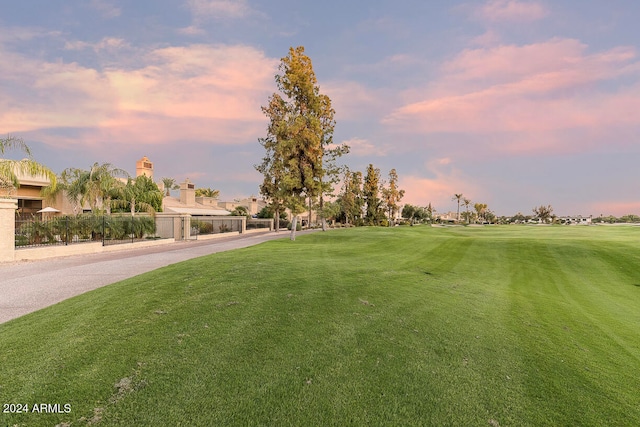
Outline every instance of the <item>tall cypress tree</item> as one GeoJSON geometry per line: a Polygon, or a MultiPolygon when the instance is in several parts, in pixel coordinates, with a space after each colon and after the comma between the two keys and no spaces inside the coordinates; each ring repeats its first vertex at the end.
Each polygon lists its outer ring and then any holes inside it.
{"type": "Polygon", "coordinates": [[[365,222],[369,225],[378,225],[383,214],[381,211],[381,201],[379,196],[380,186],[380,170],[376,168],[371,164],[369,163],[363,185],[363,195],[366,205],[365,222]]]}
{"type": "Polygon", "coordinates": [[[297,223],[297,215],[305,210],[305,199],[312,200],[321,196],[329,188],[324,180],[327,172],[323,162],[326,157],[330,159],[340,155],[345,151],[344,147],[330,148],[335,123],[333,110],[329,97],[320,93],[311,60],[304,52],[304,47],[290,48],[288,57],[282,58],[279,70],[281,74],[274,76],[279,93],[275,93],[270,97],[268,106],[261,109],[270,120],[267,130],[267,136],[259,140],[266,152],[262,165],[257,165],[256,169],[264,175],[264,181],[260,188],[261,192],[273,205],[277,217],[280,206],[291,210],[293,217],[291,239],[295,241],[295,234],[297,223]]]}

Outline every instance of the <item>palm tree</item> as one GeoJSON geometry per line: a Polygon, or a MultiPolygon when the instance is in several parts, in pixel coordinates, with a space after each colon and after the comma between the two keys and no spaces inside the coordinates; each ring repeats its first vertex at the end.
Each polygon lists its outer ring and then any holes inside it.
{"type": "Polygon", "coordinates": [[[471,200],[467,198],[463,198],[463,202],[462,202],[466,209],[466,219],[468,225],[470,222],[469,209],[470,203],[471,205],[471,200]]]}
{"type": "Polygon", "coordinates": [[[134,180],[129,178],[126,185],[118,186],[115,191],[114,198],[111,202],[112,207],[129,209],[133,217],[136,211],[143,211],[153,215],[158,211],[161,210],[162,198],[163,195],[156,184],[148,177],[141,175],[134,180]]]}
{"type": "Polygon", "coordinates": [[[485,214],[487,210],[488,205],[483,203],[477,203],[474,205],[474,209],[476,210],[479,221],[481,218],[484,222],[485,216],[485,214]]]}
{"type": "Polygon", "coordinates": [[[18,175],[23,175],[40,176],[48,179],[52,188],[56,188],[57,180],[56,175],[48,168],[32,159],[31,152],[28,146],[20,139],[9,135],[5,139],[0,138],[0,155],[4,154],[5,150],[16,149],[27,155],[27,158],[19,160],[0,159],[0,190],[8,196],[20,186],[18,175]]]}
{"type": "Polygon", "coordinates": [[[460,219],[460,204],[463,197],[463,194],[459,193],[461,194],[454,194],[454,196],[452,199],[452,201],[457,201],[457,220],[459,223],[460,219]]]}
{"type": "Polygon", "coordinates": [[[76,202],[74,203],[68,195],[71,183],[77,178],[77,173],[82,172],[78,169],[67,168],[57,178],[57,184],[55,187],[49,186],[43,188],[41,192],[45,199],[50,202],[54,201],[59,194],[66,194],[68,199],[73,203],[72,207],[74,215],[78,214],[81,209],[80,203],[76,202]]]}
{"type": "Polygon", "coordinates": [[[170,191],[172,190],[176,190],[180,188],[177,184],[175,179],[171,178],[162,178],[163,185],[166,192],[165,194],[168,198],[170,195],[170,191]]]}
{"type": "Polygon", "coordinates": [[[128,173],[124,170],[112,167],[108,162],[101,165],[96,162],[88,171],[72,168],[67,169],[62,173],[72,178],[68,185],[67,194],[70,201],[75,204],[81,206],[87,202],[92,212],[103,211],[110,215],[111,209],[111,199],[118,194],[118,188],[125,184],[117,179],[119,176],[128,178],[128,173]]]}
{"type": "Polygon", "coordinates": [[[86,201],[86,182],[88,178],[88,173],[82,169],[74,168],[67,168],[61,173],[61,178],[68,200],[72,203],[73,207],[74,213],[78,213],[78,211],[82,211],[82,208],[86,201]]]}
{"type": "Polygon", "coordinates": [[[218,198],[219,196],[219,190],[214,190],[210,188],[199,188],[195,190],[195,195],[198,197],[203,197],[218,198]]]}

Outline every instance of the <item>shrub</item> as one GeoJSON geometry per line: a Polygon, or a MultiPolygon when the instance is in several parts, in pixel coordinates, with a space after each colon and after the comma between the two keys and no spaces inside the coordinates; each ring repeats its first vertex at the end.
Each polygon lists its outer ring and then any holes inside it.
{"type": "MultiPolygon", "coordinates": [[[[199,220],[195,220],[195,226],[197,230],[198,234],[212,234],[213,232],[213,223],[211,222],[207,222],[199,220]]],[[[193,227],[193,223],[192,221],[192,225],[193,227]]]]}
{"type": "Polygon", "coordinates": [[[29,244],[29,240],[27,236],[19,234],[16,234],[15,237],[15,246],[17,247],[21,246],[25,246],[29,244]]]}
{"type": "Polygon", "coordinates": [[[279,222],[279,228],[283,229],[288,228],[286,229],[290,229],[290,221],[289,221],[285,219],[280,219],[279,222]]]}
{"type": "MultiPolygon", "coordinates": [[[[296,231],[301,231],[302,229],[301,221],[298,221],[296,225],[296,231]]],[[[290,230],[292,229],[292,223],[290,223],[287,225],[287,229],[290,230]]]]}

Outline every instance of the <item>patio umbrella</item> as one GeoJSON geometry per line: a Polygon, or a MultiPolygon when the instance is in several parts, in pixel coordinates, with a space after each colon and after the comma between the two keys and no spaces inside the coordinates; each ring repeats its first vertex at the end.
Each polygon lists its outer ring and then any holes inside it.
{"type": "Polygon", "coordinates": [[[42,209],[38,211],[36,212],[38,213],[56,213],[60,212],[60,211],[52,207],[47,207],[42,209]]]}
{"type": "Polygon", "coordinates": [[[48,219],[50,219],[50,215],[52,215],[56,213],[59,213],[60,211],[52,207],[46,207],[42,209],[36,212],[38,213],[42,213],[43,215],[43,220],[48,219]]]}

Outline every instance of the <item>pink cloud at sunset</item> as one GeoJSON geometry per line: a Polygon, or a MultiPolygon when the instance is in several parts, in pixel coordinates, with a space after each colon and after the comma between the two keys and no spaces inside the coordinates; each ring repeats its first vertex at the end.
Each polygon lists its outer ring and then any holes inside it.
{"type": "MultiPolygon", "coordinates": [[[[9,132],[34,132],[46,128],[82,127],[84,140],[74,142],[89,144],[109,140],[142,143],[167,143],[183,139],[206,140],[222,144],[232,144],[251,136],[264,127],[264,120],[260,108],[273,85],[276,62],[255,49],[242,46],[215,46],[193,45],[187,47],[156,49],[145,55],[145,66],[137,69],[120,69],[108,68],[102,71],[81,66],[76,63],[55,63],[24,60],[22,72],[9,74],[14,90],[23,91],[23,105],[7,105],[0,115],[0,127],[9,132]]],[[[63,139],[57,142],[72,142],[63,139]]]]}
{"type": "MultiPolygon", "coordinates": [[[[495,48],[466,50],[443,65],[440,77],[422,92],[422,99],[411,102],[397,109],[383,119],[383,123],[406,132],[436,133],[443,132],[478,134],[513,133],[516,137],[504,139],[499,148],[510,151],[535,150],[541,140],[555,140],[557,131],[580,128],[595,130],[611,127],[640,127],[640,117],[628,113],[640,110],[640,86],[636,84],[625,85],[617,80],[629,76],[639,78],[640,66],[634,48],[618,47],[596,54],[586,54],[586,47],[574,40],[553,39],[547,42],[522,46],[500,46],[495,48]],[[535,146],[522,146],[524,140],[531,139],[525,133],[547,133],[538,139],[535,146]],[[600,85],[613,85],[616,89],[602,90],[600,85]]],[[[419,97],[419,90],[407,97],[419,97]]]]}
{"type": "Polygon", "coordinates": [[[439,158],[428,162],[425,166],[425,170],[431,177],[426,179],[423,174],[417,175],[400,176],[399,183],[399,188],[405,190],[405,196],[402,202],[420,206],[425,206],[431,203],[434,208],[440,212],[450,211],[455,204],[451,200],[453,195],[461,192],[466,196],[481,197],[483,192],[461,171],[452,165],[450,158],[439,158]]]}

